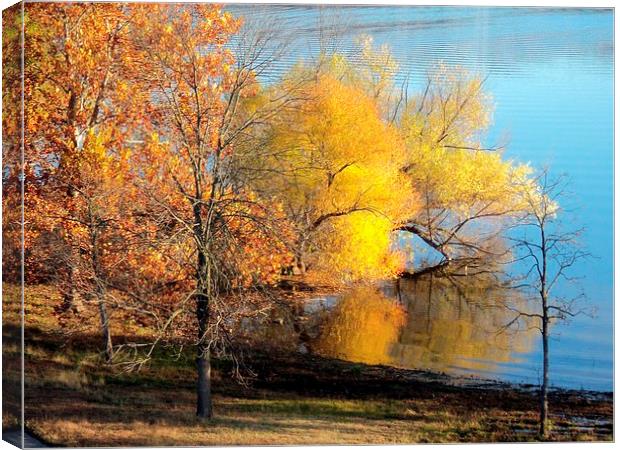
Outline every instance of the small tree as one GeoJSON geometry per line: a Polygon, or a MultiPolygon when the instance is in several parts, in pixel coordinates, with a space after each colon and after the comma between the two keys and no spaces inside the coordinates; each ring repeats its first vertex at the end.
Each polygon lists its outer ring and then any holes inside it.
{"type": "Polygon", "coordinates": [[[529,319],[539,324],[534,326],[541,332],[543,347],[543,376],[540,392],[540,424],[539,433],[542,440],[548,436],[549,339],[549,331],[553,321],[566,320],[586,311],[577,307],[577,302],[585,297],[583,293],[567,297],[562,296],[556,292],[559,283],[577,281],[570,273],[572,268],[580,260],[590,255],[579,247],[579,239],[584,229],[565,230],[562,225],[562,217],[559,200],[566,195],[566,177],[551,178],[546,168],[538,176],[524,184],[520,190],[526,210],[518,225],[522,233],[520,238],[511,238],[515,245],[519,260],[526,263],[522,287],[532,291],[532,298],[536,305],[536,309],[525,311],[516,308],[512,309],[518,315],[512,320],[529,319]]]}

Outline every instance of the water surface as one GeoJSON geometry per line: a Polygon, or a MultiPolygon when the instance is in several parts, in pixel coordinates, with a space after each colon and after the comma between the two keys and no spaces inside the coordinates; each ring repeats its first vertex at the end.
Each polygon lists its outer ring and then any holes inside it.
{"type": "MultiPolygon", "coordinates": [[[[609,390],[613,388],[613,249],[613,9],[562,8],[386,7],[271,6],[267,8],[240,5],[229,8],[236,13],[251,18],[274,16],[295,37],[293,53],[272,69],[266,78],[273,79],[297,61],[315,55],[320,49],[319,27],[334,24],[341,25],[340,47],[343,52],[350,50],[353,40],[362,34],[371,35],[377,44],[389,44],[400,63],[397,79],[410,78],[412,92],[420,90],[428,70],[440,61],[463,66],[488,77],[486,87],[493,95],[495,107],[494,120],[487,137],[487,145],[507,141],[506,156],[539,167],[549,164],[552,174],[566,173],[571,179],[572,196],[564,205],[576,211],[574,227],[587,226],[583,244],[596,257],[575,267],[574,273],[582,276],[589,303],[597,309],[596,318],[578,317],[570,323],[554,326],[551,347],[551,384],[564,387],[609,390]]],[[[540,379],[540,340],[538,335],[512,336],[501,341],[487,340],[482,330],[501,322],[500,318],[467,306],[458,307],[443,294],[425,294],[420,286],[411,289],[403,306],[407,311],[405,323],[385,331],[390,350],[381,362],[416,367],[432,367],[448,371],[477,373],[513,381],[537,383],[540,379]]],[[[366,334],[357,332],[355,345],[370,345],[375,336],[369,327],[366,334]]],[[[400,319],[386,312],[387,318],[397,325],[400,319]]]]}

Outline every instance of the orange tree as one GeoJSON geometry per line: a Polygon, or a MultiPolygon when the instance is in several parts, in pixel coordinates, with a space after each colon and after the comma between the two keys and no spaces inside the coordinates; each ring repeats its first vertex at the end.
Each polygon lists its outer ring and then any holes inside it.
{"type": "Polygon", "coordinates": [[[251,311],[257,307],[249,302],[248,287],[273,282],[288,257],[282,239],[285,222],[279,208],[271,199],[263,198],[248,188],[241,169],[234,163],[239,140],[246,138],[253,128],[268,118],[272,109],[286,106],[286,97],[279,97],[252,111],[243,106],[246,99],[255,95],[258,89],[256,75],[267,63],[261,55],[275,55],[269,52],[253,51],[266,42],[263,33],[246,48],[247,53],[234,55],[228,45],[232,36],[239,31],[242,22],[214,5],[140,5],[132,22],[135,49],[143,71],[135,79],[136,89],[146,93],[147,107],[152,110],[148,126],[144,127],[143,144],[136,147],[135,162],[139,187],[151,221],[168,225],[168,237],[174,237],[176,253],[186,273],[192,277],[190,294],[180,296],[166,326],[171,326],[173,318],[182,316],[187,306],[194,304],[197,357],[197,416],[204,418],[212,417],[210,366],[211,351],[221,343],[230,327],[230,311],[251,311]],[[157,132],[145,133],[149,127],[157,132]]]}
{"type": "MultiPolygon", "coordinates": [[[[99,318],[106,360],[111,360],[113,352],[110,324],[109,305],[127,308],[126,298],[141,298],[135,291],[148,284],[140,265],[159,252],[142,241],[148,228],[156,226],[138,218],[143,213],[134,195],[128,147],[133,136],[149,116],[150,111],[139,91],[130,91],[131,82],[140,74],[140,68],[130,32],[130,25],[135,12],[132,8],[116,4],[35,4],[26,4],[24,86],[26,175],[26,233],[25,237],[27,276],[34,282],[54,279],[65,296],[61,311],[77,308],[80,303],[95,306],[99,318]],[[122,289],[126,297],[121,301],[113,295],[113,289],[122,289]]],[[[168,278],[160,272],[155,288],[168,278]]]]}
{"type": "MultiPolygon", "coordinates": [[[[128,44],[128,31],[129,10],[114,4],[74,4],[35,3],[26,5],[25,63],[24,72],[25,150],[31,178],[25,182],[30,188],[33,216],[29,222],[30,237],[26,241],[26,247],[33,252],[46,249],[47,255],[34,255],[29,264],[30,269],[37,268],[36,261],[48,259],[49,273],[58,273],[63,291],[65,308],[73,307],[76,294],[74,279],[76,275],[80,250],[78,237],[72,235],[72,227],[65,227],[54,220],[55,210],[70,211],[73,202],[82,185],[77,164],[89,137],[105,126],[116,130],[106,145],[117,147],[131,128],[127,126],[135,120],[137,110],[130,105],[137,98],[129,95],[123,80],[132,70],[128,44]],[[51,243],[55,253],[47,251],[51,243]],[[52,268],[52,260],[57,261],[52,268]]],[[[42,278],[31,270],[30,275],[35,281],[42,278]]]]}

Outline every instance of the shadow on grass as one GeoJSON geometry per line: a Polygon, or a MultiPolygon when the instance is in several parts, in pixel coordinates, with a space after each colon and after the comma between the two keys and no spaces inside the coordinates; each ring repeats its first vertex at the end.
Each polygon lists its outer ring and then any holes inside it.
{"type": "MultiPolygon", "coordinates": [[[[486,390],[448,385],[450,377],[439,374],[354,363],[316,356],[249,348],[241,349],[249,356],[247,362],[256,374],[247,388],[232,381],[230,360],[214,359],[214,385],[216,418],[206,426],[194,417],[195,381],[192,348],[188,349],[177,358],[168,350],[159,348],[152,362],[138,373],[123,373],[102,364],[97,356],[100,337],[95,333],[83,334],[67,343],[59,336],[30,327],[26,335],[26,421],[53,423],[58,420],[112,428],[133,426],[142,430],[142,426],[189,428],[194,431],[224,429],[261,433],[276,433],[288,430],[311,433],[320,432],[322,427],[335,427],[342,432],[356,433],[353,423],[387,420],[415,424],[426,434],[439,433],[438,427],[455,418],[474,417],[481,422],[450,428],[449,440],[479,440],[483,429],[503,430],[496,440],[515,438],[512,428],[524,425],[527,430],[536,414],[537,401],[535,393],[507,387],[486,390]],[[493,411],[501,411],[503,416],[494,421],[493,411]]],[[[612,417],[613,408],[610,400],[584,402],[581,396],[568,392],[557,392],[551,398],[552,408],[577,412],[584,416],[596,414],[612,417]]],[[[142,437],[125,436],[122,445],[144,445],[146,429],[140,432],[142,437]]],[[[131,342],[133,336],[115,336],[116,342],[131,342]]]]}

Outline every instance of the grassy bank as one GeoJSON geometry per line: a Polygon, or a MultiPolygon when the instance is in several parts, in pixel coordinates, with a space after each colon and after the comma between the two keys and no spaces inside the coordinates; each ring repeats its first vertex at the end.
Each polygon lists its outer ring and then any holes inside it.
{"type": "MultiPolygon", "coordinates": [[[[68,337],[53,332],[53,320],[47,316],[57,298],[48,288],[38,287],[27,291],[27,310],[37,316],[27,320],[26,341],[26,426],[43,440],[53,445],[96,446],[263,444],[393,443],[438,442],[512,441],[536,439],[536,396],[530,392],[498,384],[479,386],[474,383],[435,374],[351,363],[300,354],[248,349],[247,363],[256,374],[244,387],[231,379],[229,361],[214,360],[214,405],[216,417],[212,422],[201,422],[194,418],[194,371],[191,352],[184,353],[177,359],[162,349],[151,364],[138,373],[123,373],[113,368],[100,365],[96,349],[97,337],[92,330],[68,337]]],[[[577,392],[552,392],[550,404],[554,440],[612,440],[612,395],[587,395],[577,392]]],[[[14,316],[6,302],[3,307],[5,320],[14,316]]],[[[5,300],[15,287],[4,285],[5,300]]],[[[4,426],[11,426],[11,417],[4,417],[4,426]]],[[[12,332],[11,324],[5,323],[5,334],[12,332]]]]}

